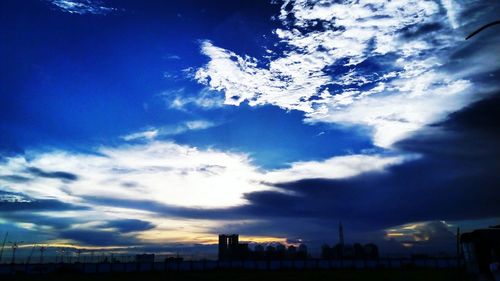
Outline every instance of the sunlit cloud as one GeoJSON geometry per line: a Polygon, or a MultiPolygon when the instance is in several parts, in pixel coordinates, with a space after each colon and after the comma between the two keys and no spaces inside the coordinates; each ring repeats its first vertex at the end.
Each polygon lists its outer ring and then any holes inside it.
{"type": "Polygon", "coordinates": [[[481,94],[471,81],[459,74],[446,71],[444,67],[451,54],[463,41],[462,34],[457,32],[459,3],[443,2],[449,21],[442,21],[442,5],[433,1],[408,1],[345,1],[341,3],[327,3],[320,1],[284,1],[278,18],[284,27],[274,30],[284,51],[269,49],[271,59],[260,59],[234,53],[205,40],[201,45],[201,52],[211,60],[196,72],[195,79],[211,89],[224,92],[225,96],[224,104],[237,106],[245,101],[252,106],[271,104],[287,110],[304,111],[307,123],[325,122],[349,126],[361,126],[369,128],[375,145],[387,148],[427,125],[438,121],[480,98],[481,94]],[[439,26],[436,31],[431,26],[439,26]]]}
{"type": "Polygon", "coordinates": [[[265,174],[266,181],[277,183],[281,182],[294,181],[305,179],[311,179],[316,178],[329,179],[346,178],[355,176],[367,172],[380,172],[392,165],[396,165],[408,160],[417,156],[392,156],[370,155],[349,155],[335,157],[322,161],[314,161],[298,162],[292,163],[291,168],[272,171],[265,174]]]}
{"type": "MultiPolygon", "coordinates": [[[[144,143],[123,145],[116,147],[101,147],[91,154],[76,153],[60,150],[38,152],[30,150],[24,154],[7,158],[4,165],[0,166],[0,183],[4,191],[3,200],[17,204],[24,202],[43,202],[49,200],[64,202],[49,208],[45,208],[31,209],[31,216],[40,216],[38,225],[33,225],[29,216],[12,216],[11,219],[23,229],[51,233],[55,227],[59,228],[60,238],[68,239],[85,244],[97,244],[109,238],[109,233],[119,231],[120,235],[110,244],[134,244],[138,241],[149,242],[200,241],[213,234],[213,229],[219,228],[231,220],[184,219],[181,212],[170,215],[162,211],[162,218],[158,218],[157,210],[143,206],[139,209],[134,202],[152,202],[159,206],[197,209],[227,208],[248,204],[245,194],[260,191],[272,190],[279,191],[272,183],[313,177],[328,178],[347,178],[366,172],[379,172],[390,166],[405,161],[402,157],[375,155],[355,155],[331,158],[326,160],[291,163],[289,168],[267,171],[253,164],[251,158],[247,154],[208,149],[200,149],[167,141],[151,141],[144,143]],[[115,206],[105,203],[112,199],[127,203],[115,206]],[[89,231],[95,231],[94,238],[88,240],[84,234],[89,231]],[[9,175],[27,178],[22,182],[14,180],[9,175]],[[44,172],[34,173],[34,168],[44,172]],[[103,201],[91,199],[102,197],[103,201]],[[137,222],[132,228],[130,222],[137,222]]],[[[192,129],[204,126],[195,122],[186,125],[192,129]]]]}
{"type": "Polygon", "coordinates": [[[391,228],[386,230],[386,239],[396,241],[402,244],[404,247],[409,248],[416,246],[423,243],[441,243],[443,247],[447,243],[453,243],[455,236],[453,226],[444,221],[430,221],[428,222],[423,222],[411,223],[391,228]]]}

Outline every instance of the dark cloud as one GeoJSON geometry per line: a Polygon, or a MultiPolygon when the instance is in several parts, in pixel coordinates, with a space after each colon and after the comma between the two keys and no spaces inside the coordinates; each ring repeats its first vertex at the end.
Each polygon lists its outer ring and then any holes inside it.
{"type": "Polygon", "coordinates": [[[10,202],[0,201],[0,212],[26,211],[55,211],[78,210],[84,210],[88,207],[75,205],[67,203],[54,199],[39,199],[32,201],[28,201],[10,202]]]}
{"type": "Polygon", "coordinates": [[[25,177],[17,175],[3,175],[5,176],[0,176],[0,179],[3,180],[10,182],[17,183],[23,183],[31,181],[32,179],[25,177]]]}
{"type": "Polygon", "coordinates": [[[498,161],[500,154],[500,95],[495,95],[490,98],[476,103],[465,109],[452,115],[444,122],[431,126],[415,136],[396,145],[401,151],[420,154],[421,158],[390,168],[386,173],[364,174],[353,178],[337,180],[311,179],[278,184],[279,188],[294,192],[295,195],[268,191],[248,194],[247,198],[254,209],[246,209],[259,217],[284,217],[322,219],[323,224],[336,226],[334,221],[341,219],[373,230],[414,221],[479,219],[498,216],[500,212],[498,201],[500,190],[497,185],[500,181],[500,165],[498,161]]]}
{"type": "MultiPolygon", "coordinates": [[[[296,201],[306,197],[313,197],[315,202],[331,201],[330,210],[346,202],[351,215],[358,210],[366,209],[383,211],[387,217],[412,216],[422,219],[437,219],[445,217],[452,219],[468,219],[500,215],[500,207],[494,200],[500,197],[500,190],[495,186],[499,181],[500,166],[497,160],[500,155],[500,110],[500,96],[496,95],[488,99],[478,102],[463,110],[450,116],[446,121],[426,128],[416,135],[395,145],[402,151],[421,154],[421,158],[389,169],[387,173],[367,174],[348,179],[336,180],[313,179],[279,184],[280,188],[296,191],[300,196],[292,196],[283,194],[259,193],[249,194],[247,199],[263,206],[269,206],[275,203],[278,196],[285,197],[284,205],[291,206],[299,212],[307,213],[303,205],[296,201]],[[403,214],[391,214],[393,210],[408,210],[403,214]],[[355,208],[365,206],[369,208],[355,208]]],[[[280,212],[278,207],[274,207],[275,212],[280,212]]]]}
{"type": "Polygon", "coordinates": [[[72,229],[70,230],[60,231],[58,234],[59,237],[63,239],[70,239],[82,244],[82,245],[97,246],[112,246],[110,245],[119,246],[124,246],[138,244],[138,240],[133,237],[126,237],[119,233],[115,232],[100,230],[76,229],[72,229]]]}
{"type": "Polygon", "coordinates": [[[115,228],[121,233],[125,233],[139,231],[143,231],[148,230],[154,228],[153,224],[149,222],[136,219],[124,219],[122,220],[116,220],[108,222],[107,225],[108,227],[115,228]]]}
{"type": "MultiPolygon", "coordinates": [[[[227,231],[258,235],[285,235],[285,237],[299,237],[309,241],[335,241],[338,221],[343,220],[350,239],[358,239],[362,241],[381,239],[383,235],[383,229],[413,222],[449,220],[471,220],[498,217],[500,211],[498,182],[500,182],[500,125],[500,95],[497,94],[450,116],[446,121],[428,127],[412,137],[395,145],[401,152],[419,154],[420,158],[389,168],[385,173],[368,173],[352,178],[331,180],[327,179],[308,179],[277,184],[276,187],[289,192],[263,191],[246,194],[248,205],[228,209],[206,210],[202,213],[191,210],[176,210],[176,215],[216,218],[233,217],[260,219],[258,223],[237,223],[225,226],[227,231]]],[[[442,241],[453,239],[442,224],[429,223],[430,226],[416,231],[431,237],[429,241],[421,240],[418,247],[436,245],[435,241],[440,240],[441,245],[454,245],[442,241]]]]}
{"type": "Polygon", "coordinates": [[[5,191],[0,190],[0,213],[11,212],[23,212],[46,211],[57,211],[80,210],[84,210],[89,208],[82,205],[77,205],[60,201],[56,199],[34,199],[27,195],[20,193],[11,192],[5,191]]]}
{"type": "Polygon", "coordinates": [[[428,33],[433,32],[440,31],[445,28],[442,23],[434,22],[432,23],[431,23],[420,25],[417,24],[412,26],[409,26],[401,30],[402,36],[407,39],[413,39],[413,38],[428,34],[428,33]]]}
{"type": "Polygon", "coordinates": [[[37,177],[52,178],[59,179],[67,181],[74,181],[78,180],[78,176],[75,174],[67,172],[60,171],[48,172],[38,168],[34,167],[27,168],[27,170],[31,175],[37,177]]]}
{"type": "Polygon", "coordinates": [[[37,229],[37,232],[47,232],[55,236],[54,230],[58,231],[63,230],[70,228],[72,224],[76,223],[81,222],[81,218],[67,217],[55,217],[43,215],[29,211],[24,212],[2,212],[1,214],[2,218],[7,220],[11,222],[22,223],[31,223],[36,224],[37,227],[48,227],[51,229],[45,228],[45,231],[40,228],[37,229]]]}

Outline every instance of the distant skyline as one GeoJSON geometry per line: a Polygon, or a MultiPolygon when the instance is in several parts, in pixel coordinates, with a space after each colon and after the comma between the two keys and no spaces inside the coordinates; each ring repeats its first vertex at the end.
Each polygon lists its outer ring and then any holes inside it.
{"type": "Polygon", "coordinates": [[[494,26],[465,41],[470,33],[499,18],[499,1],[462,0],[334,1],[298,0],[274,1],[223,1],[42,0],[0,1],[0,239],[8,231],[11,239],[48,245],[164,252],[216,252],[217,233],[240,233],[240,241],[292,243],[302,241],[316,254],[323,243],[338,243],[338,223],[343,222],[346,243],[376,243],[383,253],[454,252],[456,227],[463,231],[500,224],[500,140],[499,121],[500,27],[494,26]]]}

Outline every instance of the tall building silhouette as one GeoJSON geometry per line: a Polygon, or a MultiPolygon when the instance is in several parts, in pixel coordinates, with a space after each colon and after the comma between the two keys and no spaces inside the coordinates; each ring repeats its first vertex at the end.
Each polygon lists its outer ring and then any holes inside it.
{"type": "Polygon", "coordinates": [[[248,251],[248,244],[245,243],[241,244],[239,242],[239,234],[219,234],[218,255],[219,260],[242,259],[248,251]]]}

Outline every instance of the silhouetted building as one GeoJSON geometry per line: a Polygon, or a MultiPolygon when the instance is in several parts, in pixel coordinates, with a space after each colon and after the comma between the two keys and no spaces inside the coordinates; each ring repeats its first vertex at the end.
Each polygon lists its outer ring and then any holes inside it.
{"type": "Polygon", "coordinates": [[[265,250],[265,255],[264,255],[266,259],[275,259],[276,257],[276,248],[274,246],[270,245],[268,245],[265,250]]]}
{"type": "Polygon", "coordinates": [[[219,249],[218,256],[219,260],[261,260],[265,259],[270,260],[277,260],[308,259],[308,254],[306,244],[301,244],[297,247],[292,245],[288,246],[279,243],[269,244],[265,247],[261,244],[255,245],[253,251],[249,249],[249,244],[245,243],[239,243],[239,239],[237,234],[228,235],[224,234],[220,234],[218,248],[219,249]]]}
{"type": "Polygon", "coordinates": [[[218,256],[219,260],[240,260],[248,258],[249,249],[247,243],[239,243],[239,238],[238,234],[227,235],[225,234],[220,234],[219,237],[218,252],[218,256]]]}
{"type": "Polygon", "coordinates": [[[334,254],[334,258],[341,259],[344,257],[344,245],[340,244],[335,245],[332,250],[333,254],[334,254]]]}
{"type": "Polygon", "coordinates": [[[363,259],[364,257],[364,251],[363,246],[359,243],[355,243],[353,246],[353,257],[356,259],[363,259]]]}
{"type": "Polygon", "coordinates": [[[265,251],[264,246],[260,244],[256,244],[258,245],[255,245],[253,253],[253,259],[257,260],[261,260],[264,259],[265,251]]]}
{"type": "Polygon", "coordinates": [[[153,254],[137,254],[135,258],[136,262],[141,263],[150,263],[154,262],[155,258],[155,255],[153,254]]]}
{"type": "Polygon", "coordinates": [[[308,250],[306,245],[304,244],[300,244],[298,249],[297,258],[300,259],[307,259],[308,257],[308,250]]]}
{"type": "Polygon", "coordinates": [[[324,259],[332,259],[334,258],[333,249],[327,244],[323,244],[321,248],[321,258],[324,259]]]}
{"type": "Polygon", "coordinates": [[[257,252],[264,252],[264,248],[263,245],[259,244],[257,244],[256,246],[255,244],[254,251],[257,252]]]}
{"type": "Polygon", "coordinates": [[[375,244],[371,243],[364,245],[357,243],[353,245],[349,245],[345,244],[344,237],[344,232],[342,222],[339,222],[338,229],[338,243],[333,246],[327,245],[329,244],[324,244],[321,249],[321,258],[326,259],[378,259],[379,255],[378,247],[375,244]]]}
{"type": "Polygon", "coordinates": [[[174,257],[170,256],[172,257],[167,257],[163,260],[166,262],[181,262],[185,259],[183,257],[179,257],[179,256],[174,257]]]}
{"type": "Polygon", "coordinates": [[[379,259],[379,253],[378,248],[375,244],[371,243],[364,245],[364,246],[359,243],[357,243],[352,246],[348,245],[344,245],[338,244],[332,247],[326,244],[322,246],[321,253],[321,258],[326,259],[379,259]]]}
{"type": "Polygon", "coordinates": [[[355,257],[354,254],[354,247],[351,245],[343,245],[342,254],[342,258],[351,259],[353,259],[355,257]]]}
{"type": "Polygon", "coordinates": [[[370,243],[365,245],[364,244],[363,250],[364,248],[364,258],[367,259],[378,259],[379,257],[379,253],[378,246],[372,243],[370,243]]]}
{"type": "Polygon", "coordinates": [[[482,275],[489,275],[490,265],[496,262],[500,262],[500,226],[496,226],[486,229],[480,229],[467,233],[463,233],[460,238],[460,240],[467,269],[470,273],[482,275]]]}
{"type": "Polygon", "coordinates": [[[276,259],[285,259],[286,255],[286,246],[282,244],[278,244],[276,247],[276,259]]]}
{"type": "Polygon", "coordinates": [[[288,247],[287,251],[287,255],[288,259],[292,259],[292,260],[297,258],[297,248],[294,246],[292,245],[288,247]]]}

